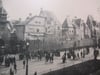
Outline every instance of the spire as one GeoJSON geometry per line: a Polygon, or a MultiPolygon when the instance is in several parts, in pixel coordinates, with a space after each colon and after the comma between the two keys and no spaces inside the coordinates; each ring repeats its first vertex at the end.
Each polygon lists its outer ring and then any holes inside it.
{"type": "Polygon", "coordinates": [[[40,14],[38,15],[43,16],[42,13],[43,15],[43,8],[40,9],[40,14]]]}
{"type": "Polygon", "coordinates": [[[0,17],[1,21],[6,21],[7,19],[7,13],[5,9],[4,10],[2,0],[0,0],[0,17]]]}

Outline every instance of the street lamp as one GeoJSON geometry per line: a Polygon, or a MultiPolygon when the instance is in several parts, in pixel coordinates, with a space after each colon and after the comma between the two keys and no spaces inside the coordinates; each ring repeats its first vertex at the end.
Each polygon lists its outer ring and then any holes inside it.
{"type": "Polygon", "coordinates": [[[27,42],[26,45],[26,75],[28,75],[28,52],[29,42],[27,42]]]}

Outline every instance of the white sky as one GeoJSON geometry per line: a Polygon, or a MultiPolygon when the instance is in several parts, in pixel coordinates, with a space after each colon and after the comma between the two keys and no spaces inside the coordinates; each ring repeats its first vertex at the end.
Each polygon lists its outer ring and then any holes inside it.
{"type": "Polygon", "coordinates": [[[51,12],[55,14],[58,19],[61,23],[63,22],[67,15],[69,15],[73,17],[74,16],[76,16],[85,20],[87,16],[88,15],[90,14],[91,16],[92,14],[95,19],[100,21],[100,0],[2,0],[3,2],[3,4],[8,14],[10,19],[17,19],[21,18],[24,19],[29,15],[27,14],[31,13],[34,15],[32,16],[37,15],[38,15],[40,11],[41,7],[42,8],[45,10],[51,11],[51,12]],[[99,11],[98,9],[99,7],[99,11]]]}

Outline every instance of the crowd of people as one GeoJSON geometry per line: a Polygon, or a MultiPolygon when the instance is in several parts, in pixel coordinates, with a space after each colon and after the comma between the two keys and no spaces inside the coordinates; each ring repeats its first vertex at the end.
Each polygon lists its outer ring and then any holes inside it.
{"type": "Polygon", "coordinates": [[[49,53],[48,51],[46,54],[45,52],[45,58],[46,62],[49,62],[50,60],[50,63],[53,63],[54,57],[54,53],[52,52],[49,53]]]}
{"type": "MultiPolygon", "coordinates": [[[[83,58],[86,58],[84,57],[90,53],[90,52],[89,48],[82,48],[78,49],[71,49],[63,51],[63,55],[61,56],[60,51],[59,52],[57,51],[58,52],[48,51],[43,51],[45,52],[38,51],[35,53],[36,52],[29,54],[29,59],[32,59],[37,58],[39,62],[40,60],[41,62],[42,58],[45,58],[45,63],[53,63],[55,59],[54,57],[56,56],[60,56],[58,57],[62,56],[61,57],[62,63],[66,63],[67,61],[67,59],[76,60],[83,58]]],[[[17,73],[17,65],[15,56],[11,56],[7,55],[6,57],[5,55],[5,65],[6,67],[10,67],[10,72],[9,70],[10,74],[11,75],[15,75],[13,74],[17,73]]],[[[22,57],[25,57],[21,60],[23,60],[23,69],[27,68],[25,67],[26,65],[26,59],[25,55],[22,57]]],[[[94,58],[95,60],[98,55],[98,50],[94,50],[94,58]]]]}
{"type": "Polygon", "coordinates": [[[8,67],[12,64],[15,64],[16,63],[16,59],[15,56],[5,56],[5,66],[8,67]]]}
{"type": "MultiPolygon", "coordinates": [[[[65,50],[64,54],[62,56],[62,63],[65,63],[67,59],[71,59],[75,60],[76,59],[85,58],[85,55],[89,54],[90,50],[89,52],[89,48],[81,48],[79,49],[73,49],[65,50]]],[[[59,58],[60,56],[60,51],[55,52],[53,51],[46,51],[42,52],[40,51],[36,51],[38,52],[31,53],[29,57],[30,60],[30,58],[34,59],[37,58],[40,62],[44,56],[46,64],[48,62],[53,63],[55,55],[56,57],[58,53],[59,58]]],[[[25,60],[24,59],[24,61],[25,61],[25,60]]]]}
{"type": "Polygon", "coordinates": [[[15,75],[13,74],[17,73],[17,68],[16,59],[15,55],[11,55],[7,54],[9,55],[2,56],[2,58],[0,58],[0,65],[4,65],[5,67],[9,67],[11,69],[9,71],[10,75],[15,75]]]}
{"type": "Polygon", "coordinates": [[[88,55],[90,51],[89,52],[89,48],[80,48],[82,49],[78,49],[74,50],[72,49],[68,51],[65,50],[65,51],[62,57],[62,62],[65,63],[66,59],[70,59],[77,60],[75,59],[85,58],[85,55],[88,55]]]}
{"type": "Polygon", "coordinates": [[[16,58],[14,55],[6,55],[4,58],[4,60],[5,66],[10,68],[9,72],[10,74],[11,75],[15,75],[13,74],[17,73],[17,69],[16,58]]]}

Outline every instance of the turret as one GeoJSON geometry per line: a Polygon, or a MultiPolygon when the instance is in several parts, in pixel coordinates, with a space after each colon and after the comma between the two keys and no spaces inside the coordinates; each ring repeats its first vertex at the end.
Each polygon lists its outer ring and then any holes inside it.
{"type": "Polygon", "coordinates": [[[4,22],[7,21],[7,13],[5,9],[3,7],[2,0],[0,0],[0,22],[4,22]]]}

